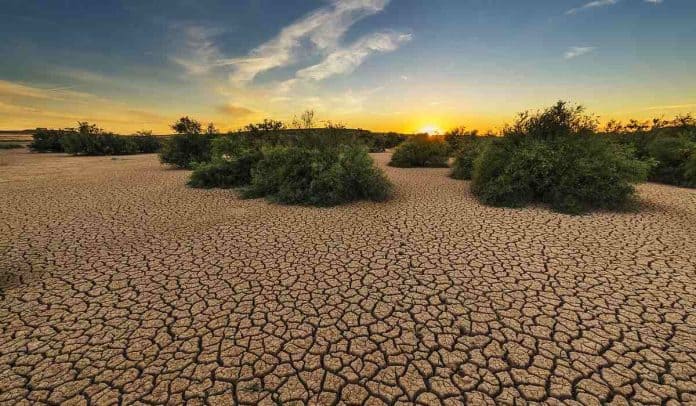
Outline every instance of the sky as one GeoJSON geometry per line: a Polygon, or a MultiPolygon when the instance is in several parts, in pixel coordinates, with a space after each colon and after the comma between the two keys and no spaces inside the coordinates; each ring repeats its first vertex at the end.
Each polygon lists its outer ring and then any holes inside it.
{"type": "Polygon", "coordinates": [[[517,112],[540,109],[561,99],[584,105],[602,120],[672,116],[696,111],[696,6],[695,0],[128,0],[3,0],[0,10],[0,129],[9,130],[42,127],[74,127],[78,121],[91,121],[112,132],[131,133],[141,129],[168,134],[168,125],[184,114],[227,131],[270,117],[288,122],[307,109],[314,109],[319,122],[329,121],[377,131],[415,132],[427,127],[445,130],[457,126],[492,131],[513,120],[517,112]]]}

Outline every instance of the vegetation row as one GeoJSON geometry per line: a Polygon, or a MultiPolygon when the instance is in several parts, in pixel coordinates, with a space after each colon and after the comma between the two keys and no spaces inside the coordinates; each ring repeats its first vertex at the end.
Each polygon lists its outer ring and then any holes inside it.
{"type": "Polygon", "coordinates": [[[178,168],[194,169],[189,184],[194,187],[243,188],[243,196],[262,197],[289,204],[333,205],[356,200],[385,200],[392,187],[367,153],[395,148],[390,165],[397,167],[447,167],[452,157],[452,178],[472,180],[471,190],[483,203],[496,206],[521,207],[534,203],[544,203],[561,212],[580,213],[597,209],[621,209],[632,205],[636,183],[648,180],[686,187],[696,187],[696,121],[690,116],[679,116],[670,121],[657,119],[649,123],[630,122],[626,125],[611,121],[604,129],[599,129],[596,118],[585,113],[582,107],[559,102],[548,109],[534,113],[522,113],[498,135],[483,135],[462,128],[456,129],[443,136],[416,135],[408,137],[394,133],[379,134],[328,123],[325,128],[315,129],[311,110],[303,115],[303,123],[290,130],[280,121],[268,120],[247,126],[238,132],[220,135],[211,123],[206,129],[197,121],[184,117],[171,126],[177,135],[158,138],[144,132],[136,136],[121,136],[105,132],[93,125],[81,122],[77,129],[53,130],[36,130],[31,148],[36,151],[66,152],[77,155],[109,155],[160,151],[160,161],[178,168]]]}
{"type": "Polygon", "coordinates": [[[129,136],[118,135],[104,131],[95,125],[84,122],[80,122],[77,129],[37,129],[33,135],[33,140],[29,146],[31,150],[38,152],[63,152],[75,155],[128,155],[142,153],[155,153],[161,148],[161,137],[154,136],[149,132],[140,132],[135,135],[129,136]]]}
{"type": "MultiPolygon", "coordinates": [[[[299,131],[284,132],[273,130],[263,131],[249,131],[217,136],[211,131],[204,131],[197,121],[184,117],[171,127],[178,133],[166,141],[160,154],[161,161],[179,168],[193,168],[188,186],[200,188],[242,188],[242,196],[248,198],[264,197],[272,201],[287,204],[322,206],[331,206],[358,200],[383,201],[391,195],[391,185],[381,170],[377,168],[368,153],[368,146],[362,136],[369,133],[330,126],[321,130],[306,129],[299,131]]],[[[389,141],[391,136],[387,135],[383,138],[377,138],[380,142],[389,141]]]]}

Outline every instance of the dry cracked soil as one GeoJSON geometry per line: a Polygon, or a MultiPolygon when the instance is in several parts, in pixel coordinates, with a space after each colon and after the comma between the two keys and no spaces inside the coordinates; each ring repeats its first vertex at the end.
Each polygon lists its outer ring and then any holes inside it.
{"type": "Polygon", "coordinates": [[[262,200],[240,200],[230,191],[185,188],[187,172],[164,169],[153,155],[114,158],[32,154],[25,151],[5,151],[0,174],[0,404],[369,404],[696,404],[696,191],[653,184],[640,185],[641,212],[603,213],[576,217],[561,215],[540,207],[518,210],[484,207],[471,196],[468,183],[448,179],[446,169],[387,169],[388,154],[373,155],[395,184],[396,198],[386,203],[361,203],[326,209],[272,205],[262,200]]]}

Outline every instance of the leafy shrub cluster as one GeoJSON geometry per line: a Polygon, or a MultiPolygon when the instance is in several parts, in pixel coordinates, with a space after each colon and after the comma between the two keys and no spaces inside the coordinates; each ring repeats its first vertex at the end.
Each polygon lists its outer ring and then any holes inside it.
{"type": "Polygon", "coordinates": [[[19,149],[24,148],[24,145],[23,144],[15,143],[10,143],[0,142],[0,149],[6,149],[4,150],[15,149],[19,149]]]}
{"type": "Polygon", "coordinates": [[[290,142],[286,139],[275,139],[276,144],[262,139],[235,134],[213,139],[210,147],[212,158],[211,162],[196,165],[189,181],[189,186],[207,188],[217,187],[224,188],[245,187],[242,195],[248,198],[265,197],[272,201],[287,204],[331,206],[358,200],[382,201],[390,195],[391,185],[382,172],[375,166],[364,145],[357,142],[343,144],[330,139],[324,140],[308,135],[290,142]]]}
{"type": "Polygon", "coordinates": [[[454,159],[451,176],[455,179],[464,180],[469,180],[472,178],[474,166],[474,162],[487,146],[491,139],[474,135],[466,138],[457,140],[457,147],[454,151],[454,159]]]}
{"type": "Polygon", "coordinates": [[[411,167],[448,167],[448,161],[451,150],[447,143],[440,137],[431,137],[427,135],[415,135],[399,145],[395,150],[389,164],[390,166],[406,168],[411,167]]]}
{"type": "Polygon", "coordinates": [[[178,134],[166,141],[160,154],[161,161],[179,168],[190,169],[201,163],[209,162],[223,155],[233,155],[240,146],[259,149],[264,146],[294,146],[299,145],[316,148],[330,148],[346,145],[358,144],[367,147],[370,152],[382,152],[388,148],[392,148],[404,140],[405,136],[395,133],[375,133],[358,129],[346,129],[343,125],[328,123],[325,128],[301,128],[289,129],[280,121],[266,119],[261,122],[245,126],[243,130],[220,137],[211,123],[205,131],[199,122],[188,117],[184,117],[172,125],[172,129],[178,134]]]}
{"type": "Polygon", "coordinates": [[[519,207],[536,202],[548,204],[555,210],[566,213],[576,214],[595,209],[620,209],[630,203],[634,194],[634,184],[646,179],[651,164],[636,159],[632,151],[594,134],[597,125],[593,118],[585,115],[580,107],[573,108],[562,102],[535,115],[523,113],[514,125],[505,129],[502,137],[489,142],[474,163],[472,182],[472,191],[483,203],[496,206],[519,207]]]}
{"type": "Polygon", "coordinates": [[[191,169],[200,164],[210,162],[212,157],[211,150],[211,144],[213,139],[217,136],[217,132],[211,123],[209,124],[207,130],[203,132],[201,123],[188,117],[182,117],[170,127],[176,132],[176,135],[169,137],[163,144],[159,156],[162,163],[168,164],[180,169],[191,169]]]}
{"type": "Polygon", "coordinates": [[[211,159],[211,143],[212,137],[208,135],[198,134],[177,134],[165,140],[160,151],[160,162],[168,164],[180,169],[191,169],[197,164],[209,162],[211,159]]]}
{"type": "Polygon", "coordinates": [[[251,182],[244,195],[249,198],[264,197],[280,203],[321,206],[331,206],[358,200],[382,201],[387,199],[391,192],[391,185],[382,172],[374,164],[366,149],[359,145],[343,145],[332,148],[316,148],[301,146],[276,146],[263,149],[263,157],[252,170],[251,182]]]}
{"type": "Polygon", "coordinates": [[[140,133],[134,136],[124,136],[106,132],[94,125],[86,122],[80,122],[77,129],[61,129],[57,130],[43,129],[37,129],[33,136],[33,140],[29,148],[37,152],[64,152],[75,155],[124,155],[156,152],[161,146],[160,139],[148,133],[140,133]]]}
{"type": "Polygon", "coordinates": [[[234,188],[248,185],[251,181],[252,168],[261,160],[262,156],[261,151],[254,149],[246,149],[237,151],[234,155],[219,156],[210,162],[197,164],[192,173],[188,185],[195,188],[234,188]]]}
{"type": "Polygon", "coordinates": [[[627,126],[614,122],[608,124],[604,134],[612,141],[633,148],[640,159],[653,164],[648,179],[652,181],[687,187],[696,187],[696,174],[694,168],[696,164],[696,120],[689,115],[684,116],[678,116],[672,121],[657,119],[653,120],[651,124],[638,122],[633,119],[627,126]]]}
{"type": "Polygon", "coordinates": [[[39,152],[64,152],[63,146],[61,141],[66,135],[74,132],[74,129],[56,129],[58,130],[40,128],[35,131],[32,137],[33,139],[29,146],[32,151],[39,152]]]}

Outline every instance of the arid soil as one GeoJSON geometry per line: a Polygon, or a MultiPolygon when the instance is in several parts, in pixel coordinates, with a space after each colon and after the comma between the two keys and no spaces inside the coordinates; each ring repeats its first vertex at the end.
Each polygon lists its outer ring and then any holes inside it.
{"type": "MultiPolygon", "coordinates": [[[[257,404],[508,404],[540,401],[549,404],[696,404],[696,191],[653,184],[640,186],[642,209],[639,213],[603,213],[577,217],[555,214],[544,208],[518,210],[483,207],[470,195],[468,183],[452,180],[443,169],[385,169],[396,186],[396,197],[388,203],[362,203],[327,209],[271,205],[262,200],[240,201],[232,191],[204,191],[185,188],[187,172],[165,169],[154,156],[76,158],[14,150],[1,152],[5,163],[0,173],[0,404],[42,403],[257,404]]],[[[376,154],[383,167],[389,155],[376,154]]]]}

